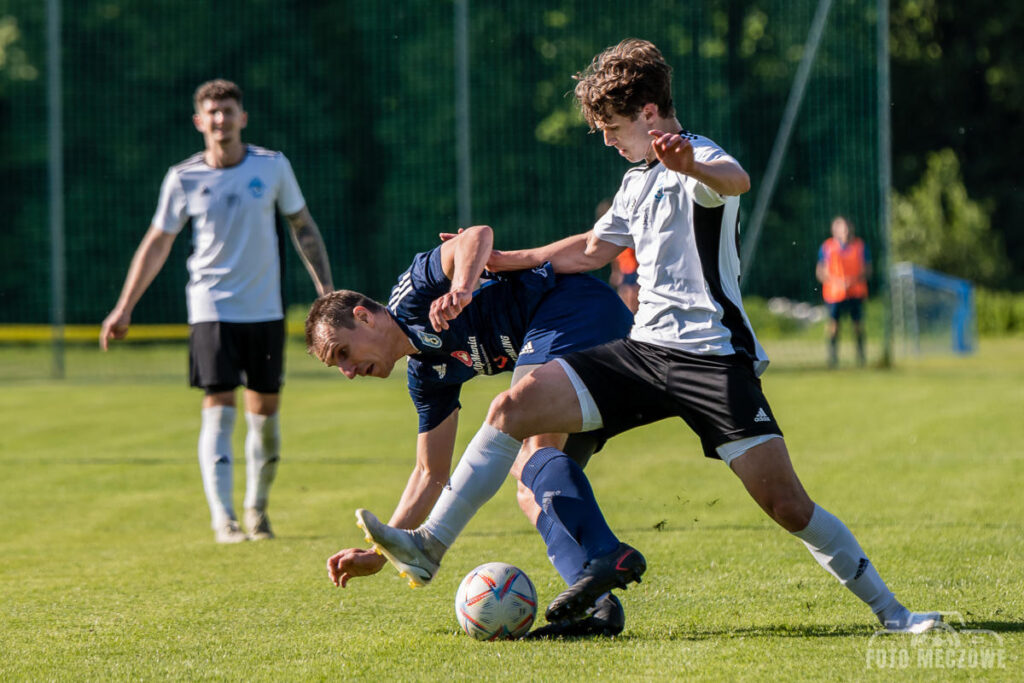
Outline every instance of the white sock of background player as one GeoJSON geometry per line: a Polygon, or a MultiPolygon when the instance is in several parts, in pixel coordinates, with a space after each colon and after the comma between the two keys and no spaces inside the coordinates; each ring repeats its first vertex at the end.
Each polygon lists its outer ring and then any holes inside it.
{"type": "Polygon", "coordinates": [[[204,489],[211,513],[211,528],[218,529],[228,520],[236,520],[232,499],[233,484],[232,473],[232,436],[236,412],[233,406],[212,406],[202,410],[201,426],[198,444],[198,457],[204,489]]]}

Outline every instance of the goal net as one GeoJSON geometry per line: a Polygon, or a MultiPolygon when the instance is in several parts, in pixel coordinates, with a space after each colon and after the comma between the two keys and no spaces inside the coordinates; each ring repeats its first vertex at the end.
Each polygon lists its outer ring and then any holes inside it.
{"type": "Polygon", "coordinates": [[[906,355],[918,355],[938,353],[970,354],[977,348],[977,334],[973,285],[968,281],[930,270],[908,262],[900,262],[893,265],[891,277],[895,347],[897,352],[906,355]]]}

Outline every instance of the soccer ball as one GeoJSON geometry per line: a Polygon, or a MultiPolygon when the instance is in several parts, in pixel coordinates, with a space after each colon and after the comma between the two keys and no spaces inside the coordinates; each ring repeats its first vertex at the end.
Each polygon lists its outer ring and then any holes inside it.
{"type": "Polygon", "coordinates": [[[536,591],[531,581],[523,571],[514,566],[500,562],[490,562],[479,566],[466,575],[458,588],[455,599],[455,609],[458,622],[467,634],[479,640],[515,639],[528,632],[534,620],[537,607],[536,591]]]}

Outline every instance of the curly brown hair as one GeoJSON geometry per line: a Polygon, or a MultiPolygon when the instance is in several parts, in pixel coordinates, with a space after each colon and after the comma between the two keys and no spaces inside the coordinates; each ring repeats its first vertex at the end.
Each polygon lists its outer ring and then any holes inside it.
{"type": "Polygon", "coordinates": [[[241,88],[234,82],[223,79],[215,79],[203,83],[196,88],[193,99],[195,108],[198,112],[201,103],[205,100],[210,100],[217,101],[229,99],[235,99],[241,107],[243,94],[241,88]]]}
{"type": "Polygon", "coordinates": [[[575,95],[583,116],[593,132],[599,122],[608,120],[614,113],[634,119],[646,104],[653,103],[658,107],[659,115],[664,118],[676,115],[671,94],[671,68],[655,45],[649,41],[630,38],[606,49],[596,56],[588,67],[574,76],[578,82],[575,88],[575,95]]]}

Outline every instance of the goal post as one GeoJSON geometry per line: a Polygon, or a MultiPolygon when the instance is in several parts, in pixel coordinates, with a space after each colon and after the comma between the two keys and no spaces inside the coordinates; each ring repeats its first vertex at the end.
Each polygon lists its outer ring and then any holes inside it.
{"type": "Polygon", "coordinates": [[[974,287],[969,281],[927,269],[909,262],[894,263],[891,270],[894,328],[898,349],[906,355],[921,355],[930,353],[949,352],[962,355],[973,353],[977,347],[977,332],[974,287]]]}

